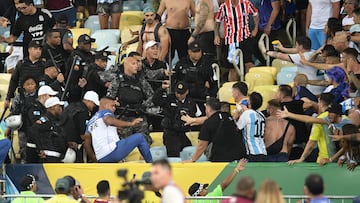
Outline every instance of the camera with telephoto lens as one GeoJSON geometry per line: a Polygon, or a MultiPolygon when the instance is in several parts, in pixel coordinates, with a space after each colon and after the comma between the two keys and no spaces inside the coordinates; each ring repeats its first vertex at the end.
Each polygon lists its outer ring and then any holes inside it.
{"type": "Polygon", "coordinates": [[[128,181],[127,176],[128,169],[121,169],[117,171],[118,178],[119,177],[120,177],[124,179],[124,184],[123,182],[122,187],[125,189],[118,191],[118,196],[119,200],[126,200],[130,203],[141,203],[143,198],[144,198],[144,191],[139,188],[140,185],[151,185],[151,180],[148,178],[140,180],[135,180],[136,174],[133,174],[133,176],[132,180],[128,181]]]}

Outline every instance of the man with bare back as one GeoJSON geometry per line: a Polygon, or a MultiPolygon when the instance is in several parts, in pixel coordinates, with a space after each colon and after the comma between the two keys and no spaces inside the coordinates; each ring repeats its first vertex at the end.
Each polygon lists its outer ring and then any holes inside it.
{"type": "Polygon", "coordinates": [[[164,61],[168,53],[170,42],[170,36],[168,31],[165,27],[161,25],[161,23],[156,20],[155,19],[156,15],[155,10],[151,7],[145,7],[143,13],[144,11],[144,18],[145,22],[141,28],[139,32],[139,43],[137,48],[137,52],[142,54],[144,57],[145,46],[147,42],[152,41],[152,40],[157,42],[160,43],[159,60],[164,61]]]}
{"type": "Polygon", "coordinates": [[[212,57],[213,59],[216,55],[216,48],[213,42],[214,42],[214,32],[215,22],[214,17],[213,4],[212,0],[198,0],[196,4],[195,23],[195,28],[188,41],[188,45],[189,44],[196,39],[199,43],[202,49],[205,56],[208,55],[212,57]]]}
{"type": "Polygon", "coordinates": [[[282,109],[280,101],[275,99],[271,99],[273,100],[268,101],[267,107],[266,109],[269,115],[269,116],[265,121],[265,125],[264,140],[266,148],[268,155],[268,162],[287,162],[293,144],[295,139],[295,128],[287,120],[277,117],[277,111],[282,109]]]}
{"type": "Polygon", "coordinates": [[[190,34],[190,17],[195,15],[195,5],[193,0],[183,0],[179,1],[169,0],[162,0],[160,4],[159,8],[157,12],[160,16],[164,13],[165,9],[167,12],[167,16],[165,24],[171,37],[171,58],[173,58],[176,50],[180,59],[186,57],[188,48],[187,43],[188,38],[189,40],[190,34]]]}

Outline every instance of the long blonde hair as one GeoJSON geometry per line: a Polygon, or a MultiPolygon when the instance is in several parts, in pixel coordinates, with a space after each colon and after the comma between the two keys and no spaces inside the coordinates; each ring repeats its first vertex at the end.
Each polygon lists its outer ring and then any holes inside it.
{"type": "Polygon", "coordinates": [[[274,180],[265,180],[260,187],[259,191],[258,191],[255,203],[285,203],[285,201],[279,187],[274,180]]]}

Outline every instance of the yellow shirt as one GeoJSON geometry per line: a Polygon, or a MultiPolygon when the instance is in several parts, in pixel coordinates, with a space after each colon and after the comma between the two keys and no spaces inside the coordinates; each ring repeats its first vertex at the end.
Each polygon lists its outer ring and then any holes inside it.
{"type": "MultiPolygon", "coordinates": [[[[309,140],[314,141],[316,141],[318,145],[319,152],[317,160],[317,163],[319,163],[322,158],[329,158],[328,150],[327,149],[327,145],[325,137],[324,129],[322,124],[313,124],[310,135],[309,140]]],[[[316,118],[322,118],[322,119],[328,116],[328,112],[325,112],[321,114],[316,118]]]]}
{"type": "Polygon", "coordinates": [[[73,199],[71,199],[66,195],[62,194],[58,194],[49,199],[44,202],[47,203],[77,203],[79,202],[73,199]]]}

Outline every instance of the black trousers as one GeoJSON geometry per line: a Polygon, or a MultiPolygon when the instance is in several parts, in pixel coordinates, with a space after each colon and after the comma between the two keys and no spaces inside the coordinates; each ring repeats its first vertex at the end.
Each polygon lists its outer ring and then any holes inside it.
{"type": "Polygon", "coordinates": [[[164,129],[163,139],[163,143],[165,146],[167,150],[167,153],[168,157],[180,157],[180,153],[184,147],[191,146],[192,146],[191,142],[186,135],[185,132],[177,132],[172,130],[164,129]]]}
{"type": "Polygon", "coordinates": [[[38,155],[37,149],[28,147],[26,147],[26,163],[40,163],[40,157],[38,155]]]}

